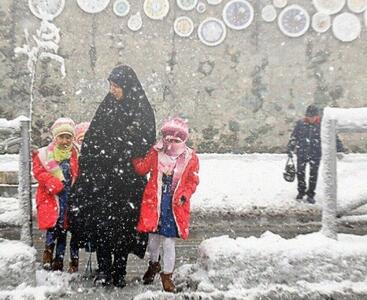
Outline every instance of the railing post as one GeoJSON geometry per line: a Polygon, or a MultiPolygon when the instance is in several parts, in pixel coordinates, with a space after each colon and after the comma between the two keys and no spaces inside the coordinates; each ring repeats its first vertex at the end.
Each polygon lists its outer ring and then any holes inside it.
{"type": "Polygon", "coordinates": [[[323,174],[325,185],[325,197],[323,202],[322,221],[322,228],[321,233],[330,238],[337,239],[337,176],[336,153],[336,120],[328,119],[329,120],[324,120],[325,124],[322,124],[322,135],[325,140],[321,142],[325,143],[325,147],[322,148],[325,153],[322,153],[323,159],[323,174]]]}
{"type": "Polygon", "coordinates": [[[18,191],[19,196],[22,215],[21,241],[33,247],[32,226],[32,206],[31,183],[31,165],[30,132],[30,119],[24,120],[24,119],[20,121],[20,125],[21,141],[19,155],[19,169],[18,178],[19,182],[18,191]]]}

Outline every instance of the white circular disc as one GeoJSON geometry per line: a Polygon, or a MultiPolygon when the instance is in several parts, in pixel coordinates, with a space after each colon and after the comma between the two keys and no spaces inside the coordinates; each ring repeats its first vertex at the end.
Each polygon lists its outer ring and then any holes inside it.
{"type": "Polygon", "coordinates": [[[291,5],[281,10],[283,11],[279,14],[278,21],[278,25],[281,31],[286,35],[290,37],[298,37],[304,34],[308,29],[310,25],[310,19],[309,15],[306,10],[302,7],[298,5],[291,5]]]}
{"type": "Polygon", "coordinates": [[[194,29],[194,25],[192,20],[189,17],[185,16],[181,16],[176,19],[174,23],[174,30],[176,34],[182,37],[189,37],[192,33],[194,29]]]}
{"type": "Polygon", "coordinates": [[[276,19],[277,15],[277,13],[275,7],[272,5],[267,5],[262,9],[261,13],[262,17],[265,22],[272,22],[276,19]]]}
{"type": "Polygon", "coordinates": [[[319,33],[323,33],[327,31],[330,28],[331,24],[331,17],[328,15],[321,12],[316,12],[312,17],[312,23],[311,25],[314,30],[319,33]]]}
{"type": "Polygon", "coordinates": [[[123,17],[127,15],[129,13],[130,9],[130,3],[126,0],[117,0],[114,2],[113,9],[114,13],[118,16],[123,17]]]}
{"type": "Polygon", "coordinates": [[[161,20],[165,18],[169,11],[169,1],[167,0],[145,0],[143,8],[146,15],[150,18],[154,20],[161,20]]]}
{"type": "Polygon", "coordinates": [[[198,13],[202,14],[203,13],[206,11],[206,4],[203,2],[199,2],[197,5],[196,9],[198,13]]]}
{"type": "Polygon", "coordinates": [[[349,13],[345,12],[335,17],[333,21],[332,30],[335,37],[341,41],[345,42],[349,42],[359,37],[361,30],[361,24],[357,16],[351,13],[349,13]]]}
{"type": "Polygon", "coordinates": [[[188,11],[189,11],[195,8],[197,4],[198,0],[176,0],[177,2],[178,7],[183,10],[188,11]]]}
{"type": "Polygon", "coordinates": [[[246,28],[252,23],[254,16],[254,12],[253,8],[251,4],[245,0],[230,0],[225,6],[223,10],[223,19],[226,25],[230,28],[237,30],[241,30],[246,28]]]}
{"type": "Polygon", "coordinates": [[[30,9],[33,14],[37,17],[41,19],[51,20],[58,16],[63,11],[65,4],[65,0],[29,0],[28,3],[30,9]]]}
{"type": "Polygon", "coordinates": [[[344,6],[345,4],[345,0],[313,0],[313,4],[317,10],[317,11],[322,12],[329,15],[335,14],[339,12],[344,6]]]}
{"type": "Polygon", "coordinates": [[[366,10],[367,6],[367,0],[349,0],[347,1],[347,5],[349,9],[349,10],[355,13],[361,13],[366,10]]]}
{"type": "Polygon", "coordinates": [[[77,2],[80,8],[85,12],[93,14],[98,13],[104,10],[108,5],[110,1],[111,0],[77,0],[77,2]]]}
{"type": "Polygon", "coordinates": [[[284,8],[287,4],[287,0],[273,0],[273,6],[277,8],[284,8]]]}
{"type": "Polygon", "coordinates": [[[226,27],[224,23],[220,20],[216,18],[210,17],[206,19],[199,25],[198,30],[198,35],[201,42],[208,46],[214,46],[218,45],[223,42],[226,36],[226,27]]]}
{"type": "Polygon", "coordinates": [[[130,17],[127,24],[128,28],[133,31],[137,31],[141,29],[143,22],[142,24],[142,20],[140,12],[138,12],[135,14],[130,16],[130,17]]]}
{"type": "Polygon", "coordinates": [[[221,3],[223,1],[221,0],[207,0],[207,3],[210,5],[217,5],[221,3]]]}

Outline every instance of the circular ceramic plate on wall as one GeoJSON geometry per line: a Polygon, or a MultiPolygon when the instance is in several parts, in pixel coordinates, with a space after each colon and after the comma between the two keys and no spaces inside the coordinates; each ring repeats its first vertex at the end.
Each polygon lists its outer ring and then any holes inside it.
{"type": "Polygon", "coordinates": [[[346,12],[339,15],[334,18],[332,28],[333,33],[335,37],[341,41],[346,42],[350,42],[354,40],[358,37],[359,37],[361,30],[361,24],[357,16],[351,13],[346,12]]]}
{"type": "Polygon", "coordinates": [[[167,0],[145,0],[143,8],[146,15],[150,18],[154,20],[162,20],[168,14],[169,10],[169,1],[167,0]]]}
{"type": "Polygon", "coordinates": [[[41,19],[44,18],[47,20],[51,20],[58,16],[63,11],[65,4],[65,0],[29,0],[28,3],[30,9],[33,14],[37,17],[41,19]]]}
{"type": "Polygon", "coordinates": [[[282,10],[283,11],[279,14],[278,21],[278,25],[281,31],[286,35],[290,37],[298,37],[304,34],[308,30],[310,23],[310,19],[309,15],[306,10],[302,7],[298,5],[291,5],[282,10]]]}
{"type": "Polygon", "coordinates": [[[198,13],[202,14],[203,13],[206,11],[206,4],[203,2],[199,2],[197,5],[196,9],[198,13]]]}
{"type": "Polygon", "coordinates": [[[196,7],[198,0],[177,0],[177,4],[180,9],[187,11],[194,9],[196,7]]]}
{"type": "Polygon", "coordinates": [[[220,20],[219,19],[210,17],[206,19],[199,25],[198,30],[198,35],[201,42],[208,46],[214,46],[218,45],[223,42],[226,36],[226,27],[224,23],[220,20]]]}
{"type": "Polygon", "coordinates": [[[245,0],[230,0],[225,6],[223,10],[223,19],[226,25],[230,28],[237,30],[241,30],[246,28],[250,25],[253,20],[254,16],[254,12],[253,8],[250,3],[245,0]]]}
{"type": "Polygon", "coordinates": [[[367,6],[367,0],[349,0],[347,1],[347,5],[349,9],[349,10],[355,13],[361,13],[366,10],[367,6]]]}
{"type": "Polygon", "coordinates": [[[98,13],[104,10],[108,5],[110,1],[111,0],[77,0],[77,2],[80,8],[85,12],[93,14],[98,13]]]}
{"type": "Polygon", "coordinates": [[[318,11],[330,15],[338,13],[344,6],[345,4],[345,0],[313,0],[313,4],[318,11]]]}
{"type": "Polygon", "coordinates": [[[207,0],[208,4],[211,5],[217,5],[221,3],[223,1],[221,0],[207,0]]]}
{"type": "Polygon", "coordinates": [[[287,0],[273,0],[273,6],[277,8],[284,8],[287,4],[287,0]]]}
{"type": "Polygon", "coordinates": [[[262,9],[261,13],[262,17],[265,22],[272,22],[276,19],[277,15],[277,13],[275,7],[272,5],[267,5],[262,9]]]}
{"type": "Polygon", "coordinates": [[[140,12],[138,12],[135,14],[130,16],[130,17],[127,24],[128,28],[133,31],[137,31],[141,29],[142,27],[142,20],[140,12]]]}
{"type": "Polygon", "coordinates": [[[314,30],[319,33],[323,33],[327,31],[330,28],[331,24],[331,17],[328,15],[321,12],[316,12],[312,17],[312,23],[311,25],[314,30]]]}
{"type": "Polygon", "coordinates": [[[176,34],[182,37],[189,37],[192,33],[194,29],[194,25],[192,20],[188,17],[187,16],[183,16],[177,18],[174,23],[174,30],[176,34]]]}
{"type": "Polygon", "coordinates": [[[125,16],[129,13],[130,9],[130,3],[126,0],[117,0],[114,2],[113,9],[113,10],[116,15],[120,17],[124,17],[125,16]]]}

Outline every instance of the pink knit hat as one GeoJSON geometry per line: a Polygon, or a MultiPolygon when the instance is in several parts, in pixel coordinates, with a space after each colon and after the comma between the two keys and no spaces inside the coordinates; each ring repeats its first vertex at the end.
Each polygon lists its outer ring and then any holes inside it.
{"type": "Polygon", "coordinates": [[[75,137],[76,141],[77,141],[84,136],[90,125],[90,122],[84,122],[77,124],[75,127],[75,137]]]}
{"type": "Polygon", "coordinates": [[[189,130],[188,125],[186,121],[178,117],[173,118],[169,119],[168,120],[164,122],[161,128],[161,132],[164,138],[165,137],[175,137],[181,139],[182,141],[186,141],[188,139],[189,135],[189,130]]]}
{"type": "Polygon", "coordinates": [[[58,118],[54,123],[51,128],[51,131],[54,138],[62,134],[68,134],[72,136],[75,136],[75,125],[74,121],[70,118],[58,118]]]}

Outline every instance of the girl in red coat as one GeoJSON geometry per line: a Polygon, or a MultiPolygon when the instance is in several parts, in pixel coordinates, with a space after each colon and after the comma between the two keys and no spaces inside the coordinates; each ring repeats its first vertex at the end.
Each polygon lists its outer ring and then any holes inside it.
{"type": "MultiPolygon", "coordinates": [[[[75,123],[69,118],[60,118],[55,122],[51,128],[53,140],[49,145],[33,153],[33,173],[39,184],[36,193],[37,214],[39,227],[41,229],[46,230],[46,236],[45,249],[43,255],[43,267],[47,270],[57,270],[62,271],[63,267],[63,260],[66,246],[67,228],[68,228],[66,207],[71,187],[76,180],[78,172],[78,151],[76,147],[73,143],[75,132],[75,123]],[[56,251],[54,259],[53,253],[56,243],[56,251]]],[[[69,272],[76,272],[78,268],[78,244],[72,236],[70,243],[70,250],[71,260],[69,268],[69,272]]]]}
{"type": "Polygon", "coordinates": [[[187,122],[179,118],[174,118],[165,122],[161,129],[163,138],[155,144],[144,158],[138,158],[133,161],[134,167],[138,174],[143,175],[150,173],[150,178],[144,192],[137,229],[141,232],[149,233],[148,249],[150,256],[149,267],[143,278],[144,284],[149,284],[153,282],[155,275],[162,270],[159,261],[160,255],[160,245],[163,244],[163,271],[161,275],[162,284],[165,291],[173,292],[175,288],[172,278],[175,261],[175,240],[178,236],[184,240],[188,238],[190,213],[190,198],[195,191],[199,181],[198,173],[199,163],[197,155],[185,145],[189,135],[187,122]]]}

